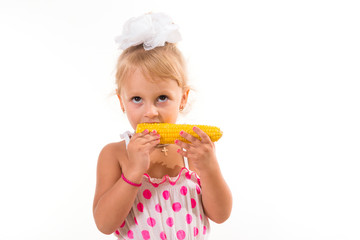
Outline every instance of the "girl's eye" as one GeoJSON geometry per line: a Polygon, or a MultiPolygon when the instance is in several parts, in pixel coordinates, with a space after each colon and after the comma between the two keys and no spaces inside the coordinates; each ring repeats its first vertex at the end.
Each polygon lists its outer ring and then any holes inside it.
{"type": "Polygon", "coordinates": [[[158,101],[160,102],[164,102],[168,100],[168,97],[166,95],[162,95],[158,97],[158,101]]]}
{"type": "Polygon", "coordinates": [[[142,101],[141,97],[136,96],[132,98],[132,102],[136,103],[140,103],[142,101]]]}

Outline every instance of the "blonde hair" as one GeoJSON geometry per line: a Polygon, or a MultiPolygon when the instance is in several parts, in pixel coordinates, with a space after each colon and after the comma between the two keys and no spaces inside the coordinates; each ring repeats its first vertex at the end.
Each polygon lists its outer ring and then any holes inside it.
{"type": "Polygon", "coordinates": [[[165,46],[159,47],[147,51],[143,49],[143,44],[131,47],[130,47],[123,51],[121,55],[119,56],[116,68],[116,76],[115,74],[117,88],[116,93],[120,95],[122,86],[127,77],[136,69],[140,69],[144,75],[153,81],[157,79],[166,80],[175,80],[182,89],[184,91],[189,89],[188,80],[185,61],[182,54],[176,46],[175,44],[170,43],[166,43],[165,46]]]}

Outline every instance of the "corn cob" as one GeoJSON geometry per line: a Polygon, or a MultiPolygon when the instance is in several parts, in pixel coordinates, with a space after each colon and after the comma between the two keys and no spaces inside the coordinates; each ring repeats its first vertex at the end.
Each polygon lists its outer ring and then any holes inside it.
{"type": "Polygon", "coordinates": [[[137,133],[143,132],[146,129],[150,131],[156,130],[156,131],[160,136],[160,144],[173,144],[176,139],[189,143],[186,139],[180,136],[180,131],[184,131],[192,135],[201,140],[199,136],[193,131],[193,127],[195,126],[199,128],[203,131],[210,137],[211,141],[215,142],[220,139],[223,133],[218,127],[203,125],[178,124],[163,123],[142,123],[137,125],[136,132],[137,133]]]}

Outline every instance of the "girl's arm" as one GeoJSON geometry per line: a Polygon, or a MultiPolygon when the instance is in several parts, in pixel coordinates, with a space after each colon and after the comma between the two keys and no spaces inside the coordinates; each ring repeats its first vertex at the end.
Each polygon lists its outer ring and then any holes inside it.
{"type": "Polygon", "coordinates": [[[199,174],[201,179],[202,197],[203,206],[206,214],[211,220],[217,223],[222,223],[226,221],[229,217],[231,213],[232,207],[232,194],[221,173],[218,163],[216,162],[212,168],[209,167],[207,170],[200,171],[199,174]]]}
{"type": "Polygon", "coordinates": [[[186,149],[186,151],[179,150],[178,152],[183,156],[189,158],[189,164],[193,165],[196,171],[199,175],[201,179],[202,193],[202,201],[206,215],[213,221],[217,223],[221,223],[227,220],[230,215],[232,207],[232,197],[231,192],[222,175],[220,169],[215,152],[215,145],[203,131],[196,127],[194,127],[193,131],[201,137],[201,141],[186,132],[181,132],[181,136],[191,142],[190,145],[181,141],[176,141],[176,144],[182,148],[186,149]]]}
{"type": "MultiPolygon", "coordinates": [[[[120,166],[117,157],[115,153],[118,152],[116,144],[109,144],[103,148],[99,156],[97,170],[97,180],[93,208],[94,219],[98,229],[105,234],[111,234],[122,224],[129,212],[137,194],[138,188],[127,183],[122,180],[120,166]]],[[[127,178],[135,182],[140,182],[142,179],[138,176],[129,176],[127,178]]]]}
{"type": "Polygon", "coordinates": [[[121,177],[122,172],[127,179],[134,183],[141,183],[142,177],[149,167],[150,160],[149,157],[154,148],[159,142],[159,137],[156,133],[145,132],[134,135],[130,140],[127,151],[124,142],[120,148],[118,143],[110,144],[104,147],[99,156],[97,171],[97,180],[93,207],[93,211],[95,222],[99,230],[105,234],[111,234],[121,225],[129,213],[138,192],[138,187],[132,185],[126,182],[121,177]]]}

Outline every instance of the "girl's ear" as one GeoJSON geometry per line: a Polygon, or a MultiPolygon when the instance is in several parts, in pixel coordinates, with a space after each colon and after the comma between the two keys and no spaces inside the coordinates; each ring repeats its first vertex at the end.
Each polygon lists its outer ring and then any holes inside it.
{"type": "Polygon", "coordinates": [[[187,103],[189,93],[190,89],[188,88],[184,90],[183,93],[180,106],[179,110],[182,111],[185,107],[187,103]]]}
{"type": "Polygon", "coordinates": [[[121,108],[124,113],[125,113],[125,108],[121,97],[120,94],[117,94],[118,98],[119,99],[121,108]]]}

